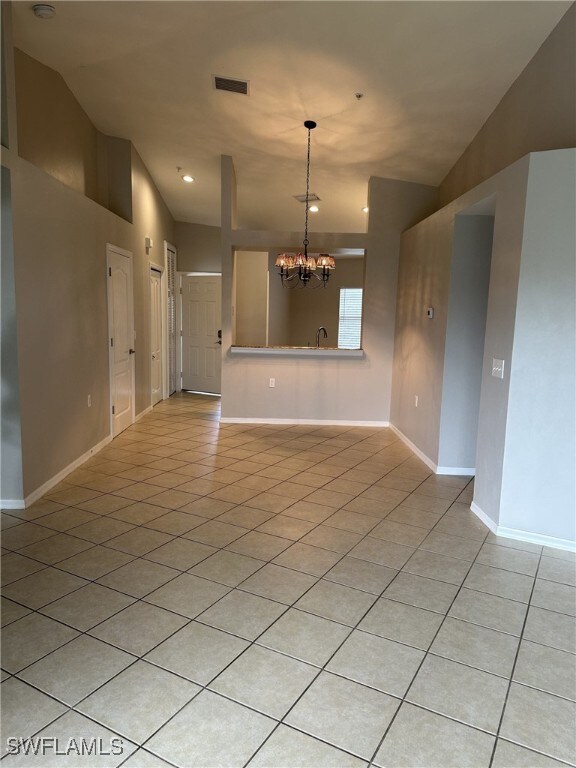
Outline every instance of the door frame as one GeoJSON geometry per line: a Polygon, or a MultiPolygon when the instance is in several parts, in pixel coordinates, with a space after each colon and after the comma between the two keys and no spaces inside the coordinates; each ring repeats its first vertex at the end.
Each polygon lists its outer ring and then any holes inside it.
{"type": "Polygon", "coordinates": [[[177,265],[177,248],[173,244],[164,239],[164,264],[162,268],[162,275],[161,279],[163,323],[163,343],[164,347],[163,364],[163,399],[168,399],[170,395],[169,336],[168,323],[168,251],[174,252],[175,256],[174,282],[175,298],[175,321],[174,325],[175,331],[176,367],[175,375],[176,383],[175,393],[181,391],[180,365],[179,360],[180,338],[180,330],[181,326],[179,310],[180,276],[176,269],[177,265]]]}
{"type": "MultiPolygon", "coordinates": [[[[168,368],[167,341],[168,337],[167,328],[167,281],[165,265],[160,265],[153,261],[149,260],[149,268],[148,272],[149,278],[152,271],[160,274],[160,287],[161,301],[160,305],[161,323],[161,375],[162,379],[161,392],[161,400],[167,399],[168,379],[168,368]]],[[[151,297],[149,289],[148,296],[148,310],[149,328],[151,332],[151,297]]],[[[149,353],[150,371],[151,369],[152,335],[150,331],[149,343],[149,353]]],[[[152,385],[150,376],[150,406],[153,407],[152,398],[152,385]]]]}
{"type": "MultiPolygon", "coordinates": [[[[110,275],[110,254],[114,253],[128,259],[130,263],[130,273],[129,300],[130,304],[129,311],[132,320],[133,342],[135,345],[136,337],[134,311],[134,261],[132,252],[121,248],[110,243],[106,243],[106,289],[108,322],[107,327],[107,334],[109,378],[109,435],[114,438],[113,407],[113,390],[112,386],[113,374],[113,360],[112,347],[110,343],[112,328],[112,324],[109,275],[110,275]]],[[[135,423],[136,418],[135,405],[136,392],[135,369],[135,355],[131,355],[131,425],[135,423]]]]}

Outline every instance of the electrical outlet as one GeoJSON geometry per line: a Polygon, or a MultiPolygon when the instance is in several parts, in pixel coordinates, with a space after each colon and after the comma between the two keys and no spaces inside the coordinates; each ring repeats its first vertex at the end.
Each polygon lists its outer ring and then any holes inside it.
{"type": "Polygon", "coordinates": [[[419,401],[419,397],[420,396],[416,395],[414,397],[414,405],[417,409],[419,401]]]}
{"type": "Polygon", "coordinates": [[[274,388],[275,386],[275,378],[270,378],[269,381],[269,386],[270,388],[274,388]]]}
{"type": "Polygon", "coordinates": [[[92,395],[88,394],[87,399],[87,405],[90,409],[92,403],[91,402],[91,396],[92,395]]]}

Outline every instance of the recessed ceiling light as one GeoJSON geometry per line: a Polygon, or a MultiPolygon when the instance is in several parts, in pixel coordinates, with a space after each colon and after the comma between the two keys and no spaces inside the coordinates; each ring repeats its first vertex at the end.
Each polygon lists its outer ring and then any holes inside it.
{"type": "Polygon", "coordinates": [[[361,208],[361,209],[363,213],[368,213],[369,209],[368,205],[361,208]]]}
{"type": "Polygon", "coordinates": [[[309,211],[313,213],[315,213],[319,211],[319,207],[316,205],[312,205],[309,207],[309,211]]]}
{"type": "Polygon", "coordinates": [[[194,178],[188,174],[184,174],[183,176],[182,174],[182,180],[185,182],[190,183],[194,182],[194,178]]]}
{"type": "Polygon", "coordinates": [[[38,18],[45,19],[49,19],[54,17],[56,13],[55,7],[49,4],[36,4],[31,7],[34,13],[38,18]]]}

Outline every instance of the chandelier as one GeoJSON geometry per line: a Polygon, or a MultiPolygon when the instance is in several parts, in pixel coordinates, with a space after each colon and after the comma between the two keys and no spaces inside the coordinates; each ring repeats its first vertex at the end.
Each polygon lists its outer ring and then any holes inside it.
{"type": "Polygon", "coordinates": [[[310,284],[317,283],[314,287],[326,287],[331,270],[335,269],[335,259],[328,254],[319,254],[318,259],[308,255],[308,243],[309,192],[311,131],[318,125],[313,121],[307,120],[304,125],[308,132],[307,145],[306,191],[305,202],[305,225],[303,245],[305,251],[294,254],[283,253],[278,255],[275,264],[278,270],[283,286],[293,288],[298,286],[305,287],[310,284]]]}

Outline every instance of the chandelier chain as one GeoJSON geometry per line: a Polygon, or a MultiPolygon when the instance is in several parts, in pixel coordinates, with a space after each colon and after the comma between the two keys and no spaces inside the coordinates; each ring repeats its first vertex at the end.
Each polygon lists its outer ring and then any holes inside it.
{"type": "Polygon", "coordinates": [[[309,201],[309,191],[310,169],[310,160],[311,138],[311,129],[308,127],[307,156],[307,164],[306,187],[306,200],[305,204],[306,208],[305,217],[305,231],[303,245],[304,243],[304,253],[307,257],[307,247],[309,243],[308,236],[309,201]]]}

